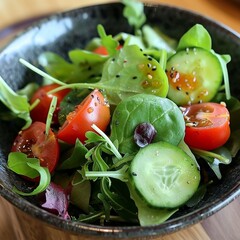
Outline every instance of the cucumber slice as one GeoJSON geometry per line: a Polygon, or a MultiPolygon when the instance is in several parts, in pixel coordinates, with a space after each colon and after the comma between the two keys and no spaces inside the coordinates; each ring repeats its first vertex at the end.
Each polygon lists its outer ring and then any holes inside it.
{"type": "Polygon", "coordinates": [[[223,75],[221,65],[217,57],[209,51],[199,48],[190,48],[185,50],[180,51],[175,54],[168,60],[166,69],[169,81],[169,88],[168,97],[178,105],[185,105],[194,103],[207,102],[213,98],[217,92],[221,84],[223,79],[223,75]]]}
{"type": "Polygon", "coordinates": [[[130,167],[130,181],[138,194],[148,205],[157,208],[176,208],[184,204],[190,199],[197,189],[200,181],[200,172],[194,160],[186,153],[178,147],[166,142],[158,142],[149,145],[146,147],[140,150],[132,161],[130,167]]]}

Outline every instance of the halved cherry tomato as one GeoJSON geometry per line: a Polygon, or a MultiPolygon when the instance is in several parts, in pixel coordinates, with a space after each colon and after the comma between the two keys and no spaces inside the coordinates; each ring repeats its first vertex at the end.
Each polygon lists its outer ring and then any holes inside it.
{"type": "Polygon", "coordinates": [[[70,90],[66,89],[56,92],[52,94],[48,94],[48,92],[60,86],[57,84],[49,84],[51,85],[46,85],[41,87],[35,92],[30,101],[31,105],[36,99],[39,99],[40,101],[37,106],[33,109],[31,110],[30,115],[33,121],[38,121],[43,122],[45,123],[53,96],[56,96],[58,100],[57,101],[57,105],[53,118],[53,123],[56,124],[58,123],[58,117],[59,105],[62,100],[65,96],[70,90]]]}
{"type": "Polygon", "coordinates": [[[34,157],[40,159],[40,166],[49,168],[50,174],[54,170],[59,159],[59,152],[60,152],[58,140],[52,130],[50,129],[47,137],[45,132],[46,124],[41,122],[34,122],[30,127],[24,130],[20,131],[13,144],[11,151],[14,152],[21,152],[26,154],[30,158],[34,157]]]}
{"type": "MultiPolygon", "coordinates": [[[[106,56],[110,54],[108,52],[106,48],[107,47],[101,46],[97,47],[97,48],[93,50],[93,52],[101,55],[106,55],[106,56]]],[[[122,47],[120,44],[117,48],[117,50],[120,50],[122,47]]]]}
{"type": "Polygon", "coordinates": [[[100,91],[96,89],[92,92],[78,105],[74,111],[69,113],[64,124],[59,130],[57,137],[61,140],[65,142],[70,144],[74,144],[77,138],[83,142],[86,140],[85,133],[88,131],[94,131],[91,126],[94,124],[103,131],[105,131],[110,121],[110,108],[103,95],[100,91]]]}
{"type": "Polygon", "coordinates": [[[230,135],[230,127],[229,125],[230,117],[229,113],[227,109],[223,104],[213,103],[207,102],[209,103],[194,104],[183,108],[183,112],[186,124],[185,142],[191,147],[200,149],[205,150],[212,150],[217,148],[225,144],[228,139],[230,135]]]}

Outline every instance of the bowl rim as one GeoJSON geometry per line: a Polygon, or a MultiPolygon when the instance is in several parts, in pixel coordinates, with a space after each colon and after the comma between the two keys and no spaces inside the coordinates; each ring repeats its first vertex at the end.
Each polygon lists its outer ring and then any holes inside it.
{"type": "MultiPolygon", "coordinates": [[[[236,185],[232,187],[232,189],[223,195],[222,198],[207,204],[205,206],[188,213],[183,216],[168,220],[162,224],[140,227],[142,226],[101,226],[79,222],[67,221],[36,206],[4,186],[0,180],[0,196],[7,200],[9,202],[15,207],[21,211],[31,216],[36,218],[44,223],[46,223],[59,230],[65,230],[74,234],[83,234],[89,236],[108,237],[117,238],[130,237],[130,238],[158,236],[172,233],[195,224],[203,220],[212,215],[226,206],[240,196],[240,182],[236,182],[236,185]],[[188,220],[182,222],[183,218],[188,220]],[[150,231],[152,235],[148,235],[150,231]]],[[[22,36],[34,27],[41,25],[55,18],[61,17],[78,11],[104,5],[109,6],[122,4],[118,2],[112,2],[108,3],[102,3],[95,5],[86,6],[52,14],[34,22],[31,26],[26,27],[14,36],[0,51],[0,55],[5,53],[3,52],[20,37],[22,36]]],[[[147,7],[155,8],[159,7],[170,8],[186,14],[192,15],[198,19],[203,20],[229,34],[238,41],[240,41],[240,34],[226,25],[194,11],[180,7],[167,4],[157,3],[145,3],[144,5],[147,7]]]]}

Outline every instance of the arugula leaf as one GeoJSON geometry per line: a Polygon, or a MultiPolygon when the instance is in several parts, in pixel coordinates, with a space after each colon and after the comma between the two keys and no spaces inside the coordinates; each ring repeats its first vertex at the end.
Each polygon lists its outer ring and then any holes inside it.
{"type": "Polygon", "coordinates": [[[76,142],[74,147],[72,151],[71,149],[71,153],[70,155],[67,159],[63,160],[59,167],[58,166],[58,170],[62,170],[69,169],[79,168],[84,165],[87,160],[86,160],[85,156],[88,151],[88,149],[81,143],[79,139],[76,139],[76,142]]]}
{"type": "Polygon", "coordinates": [[[1,76],[0,78],[0,100],[12,113],[14,117],[20,118],[26,121],[25,125],[23,126],[23,130],[24,129],[30,126],[32,122],[32,120],[30,116],[30,106],[28,102],[28,100],[26,96],[20,95],[13,91],[2,78],[1,76]]]}
{"type": "Polygon", "coordinates": [[[111,206],[115,211],[118,215],[129,222],[136,222],[137,215],[136,214],[137,210],[135,205],[134,202],[130,200],[128,195],[126,198],[124,191],[124,188],[126,188],[126,185],[122,185],[121,183],[115,182],[112,185],[109,178],[104,178],[102,179],[101,180],[101,185],[100,185],[102,193],[107,202],[109,202],[111,206]],[[118,188],[118,184],[120,184],[119,186],[118,188]]]}
{"type": "Polygon", "coordinates": [[[179,41],[177,48],[177,52],[178,51],[188,48],[195,47],[199,47],[207,50],[210,51],[212,47],[212,42],[211,37],[206,29],[200,24],[196,24],[191,28],[183,35],[179,41]]]}
{"type": "Polygon", "coordinates": [[[117,53],[117,46],[119,45],[118,41],[115,40],[111,35],[107,35],[105,31],[103,26],[99,24],[97,27],[98,33],[101,39],[101,42],[103,46],[107,49],[107,51],[111,57],[117,53]]]}
{"type": "MultiPolygon", "coordinates": [[[[38,59],[39,63],[45,70],[49,74],[54,78],[45,77],[50,79],[52,81],[56,82],[55,79],[59,79],[61,81],[65,83],[72,83],[81,82],[96,81],[96,77],[98,79],[102,72],[103,64],[108,58],[108,57],[97,54],[84,50],[77,49],[69,52],[69,57],[72,63],[68,62],[63,58],[56,54],[52,52],[46,52],[41,54],[38,59]]],[[[39,74],[42,75],[44,74],[39,74]]]]}
{"type": "Polygon", "coordinates": [[[11,152],[8,157],[8,168],[14,172],[16,173],[30,178],[34,178],[40,176],[40,180],[38,186],[31,192],[23,192],[19,190],[15,187],[14,186],[13,191],[19,194],[19,195],[28,196],[36,195],[42,192],[47,188],[50,183],[51,179],[51,176],[49,171],[48,168],[42,167],[40,165],[40,160],[36,158],[27,158],[27,157],[24,153],[18,152],[11,152]]]}
{"type": "Polygon", "coordinates": [[[123,15],[126,19],[127,18],[129,25],[133,26],[135,29],[135,31],[139,29],[145,22],[146,20],[146,16],[144,12],[144,6],[141,2],[133,0],[122,0],[122,2],[125,6],[123,11],[123,15]]]}

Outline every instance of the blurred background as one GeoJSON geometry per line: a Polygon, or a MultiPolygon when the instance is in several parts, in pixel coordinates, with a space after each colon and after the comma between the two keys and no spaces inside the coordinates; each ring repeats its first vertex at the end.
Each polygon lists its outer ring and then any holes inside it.
{"type": "MultiPolygon", "coordinates": [[[[117,0],[16,0],[0,0],[0,14],[1,18],[0,23],[0,30],[2,30],[10,25],[24,21],[30,18],[34,18],[53,13],[54,12],[60,12],[71,9],[76,8],[80,6],[92,5],[97,3],[112,2],[117,2],[117,0]]],[[[146,0],[143,2],[150,3],[164,3],[170,5],[180,6],[194,11],[219,21],[235,30],[235,31],[240,32],[240,0],[180,0],[146,0]]]]}

